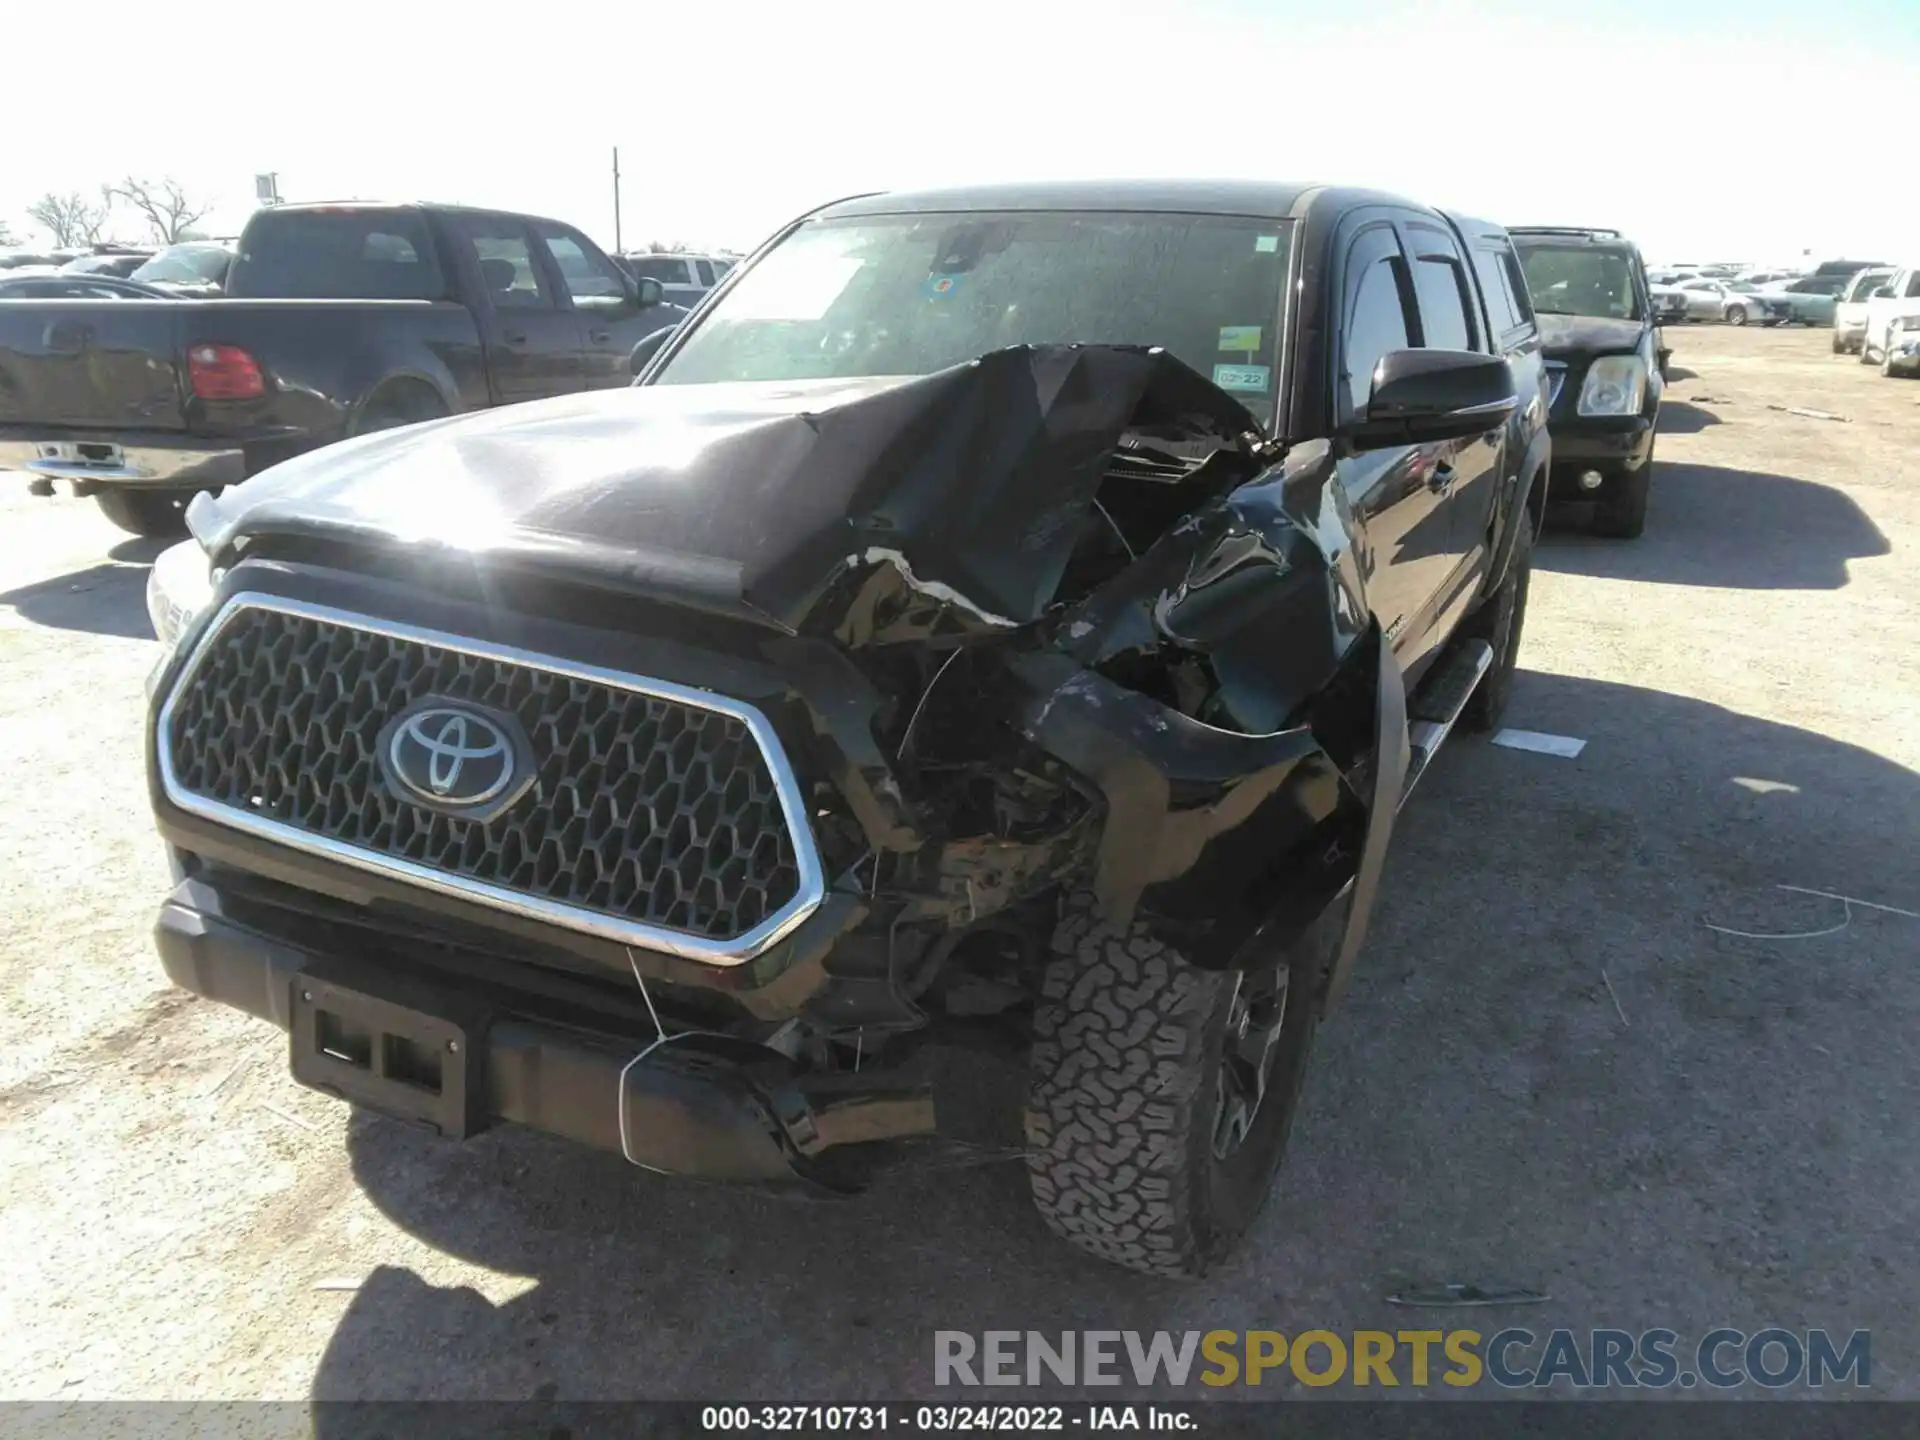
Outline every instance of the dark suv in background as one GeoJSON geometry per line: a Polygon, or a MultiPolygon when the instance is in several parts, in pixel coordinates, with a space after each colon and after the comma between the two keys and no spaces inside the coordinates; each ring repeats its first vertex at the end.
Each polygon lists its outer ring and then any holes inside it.
{"type": "Polygon", "coordinates": [[[1539,326],[1551,383],[1549,422],[1553,452],[1550,497],[1592,502],[1594,532],[1620,538],[1637,538],[1644,530],[1666,354],[1641,254],[1633,243],[1612,229],[1520,226],[1509,231],[1521,259],[1539,326]]]}

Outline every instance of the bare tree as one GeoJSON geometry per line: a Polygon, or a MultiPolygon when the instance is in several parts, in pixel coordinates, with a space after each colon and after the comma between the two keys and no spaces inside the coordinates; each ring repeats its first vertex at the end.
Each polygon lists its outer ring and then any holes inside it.
{"type": "Polygon", "coordinates": [[[109,206],[103,193],[103,203],[94,204],[75,191],[63,196],[49,192],[27,208],[28,216],[51,233],[55,247],[95,244],[108,215],[109,206]]]}
{"type": "Polygon", "coordinates": [[[123,199],[144,217],[158,240],[164,244],[176,243],[192,225],[206,214],[211,207],[210,203],[192,198],[177,181],[169,177],[157,183],[129,176],[117,185],[106,187],[105,194],[123,199]]]}
{"type": "Polygon", "coordinates": [[[14,246],[17,242],[10,228],[4,220],[0,220],[0,246],[14,246]]]}

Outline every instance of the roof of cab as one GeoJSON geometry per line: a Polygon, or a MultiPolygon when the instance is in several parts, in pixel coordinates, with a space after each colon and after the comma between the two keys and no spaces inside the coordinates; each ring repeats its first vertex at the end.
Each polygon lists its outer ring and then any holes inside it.
{"type": "Polygon", "coordinates": [[[1235,180],[1166,180],[1134,179],[1011,183],[869,194],[837,201],[814,212],[816,216],[841,216],[984,211],[1130,211],[1302,218],[1311,206],[1326,203],[1345,204],[1380,201],[1427,207],[1376,192],[1316,184],[1235,180]]]}

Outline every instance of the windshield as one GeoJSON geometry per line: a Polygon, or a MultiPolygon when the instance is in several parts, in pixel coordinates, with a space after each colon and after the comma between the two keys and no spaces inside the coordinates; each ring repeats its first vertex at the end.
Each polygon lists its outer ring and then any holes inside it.
{"type": "Polygon", "coordinates": [[[180,245],[169,248],[147,261],[134,271],[131,278],[140,280],[179,283],[219,283],[224,277],[231,258],[225,247],[213,245],[180,245]]]}
{"type": "Polygon", "coordinates": [[[1270,414],[1276,383],[1277,328],[1289,241],[1288,223],[1271,219],[1162,213],[980,212],[849,218],[808,222],[748,270],[663,369],[659,384],[929,374],[1001,348],[1058,343],[1158,345],[1256,410],[1270,414]]]}
{"type": "Polygon", "coordinates": [[[1516,242],[1537,312],[1637,320],[1642,318],[1628,254],[1586,246],[1555,246],[1516,242]]]}

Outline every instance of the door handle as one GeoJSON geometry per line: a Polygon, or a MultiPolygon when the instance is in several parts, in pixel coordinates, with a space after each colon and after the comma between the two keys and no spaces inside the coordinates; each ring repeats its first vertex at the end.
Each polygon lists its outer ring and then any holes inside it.
{"type": "Polygon", "coordinates": [[[505,332],[503,337],[507,344],[520,345],[527,343],[528,335],[524,332],[505,332]]]}
{"type": "Polygon", "coordinates": [[[595,343],[607,343],[611,341],[612,335],[611,330],[599,329],[589,332],[589,339],[595,343]]]}

